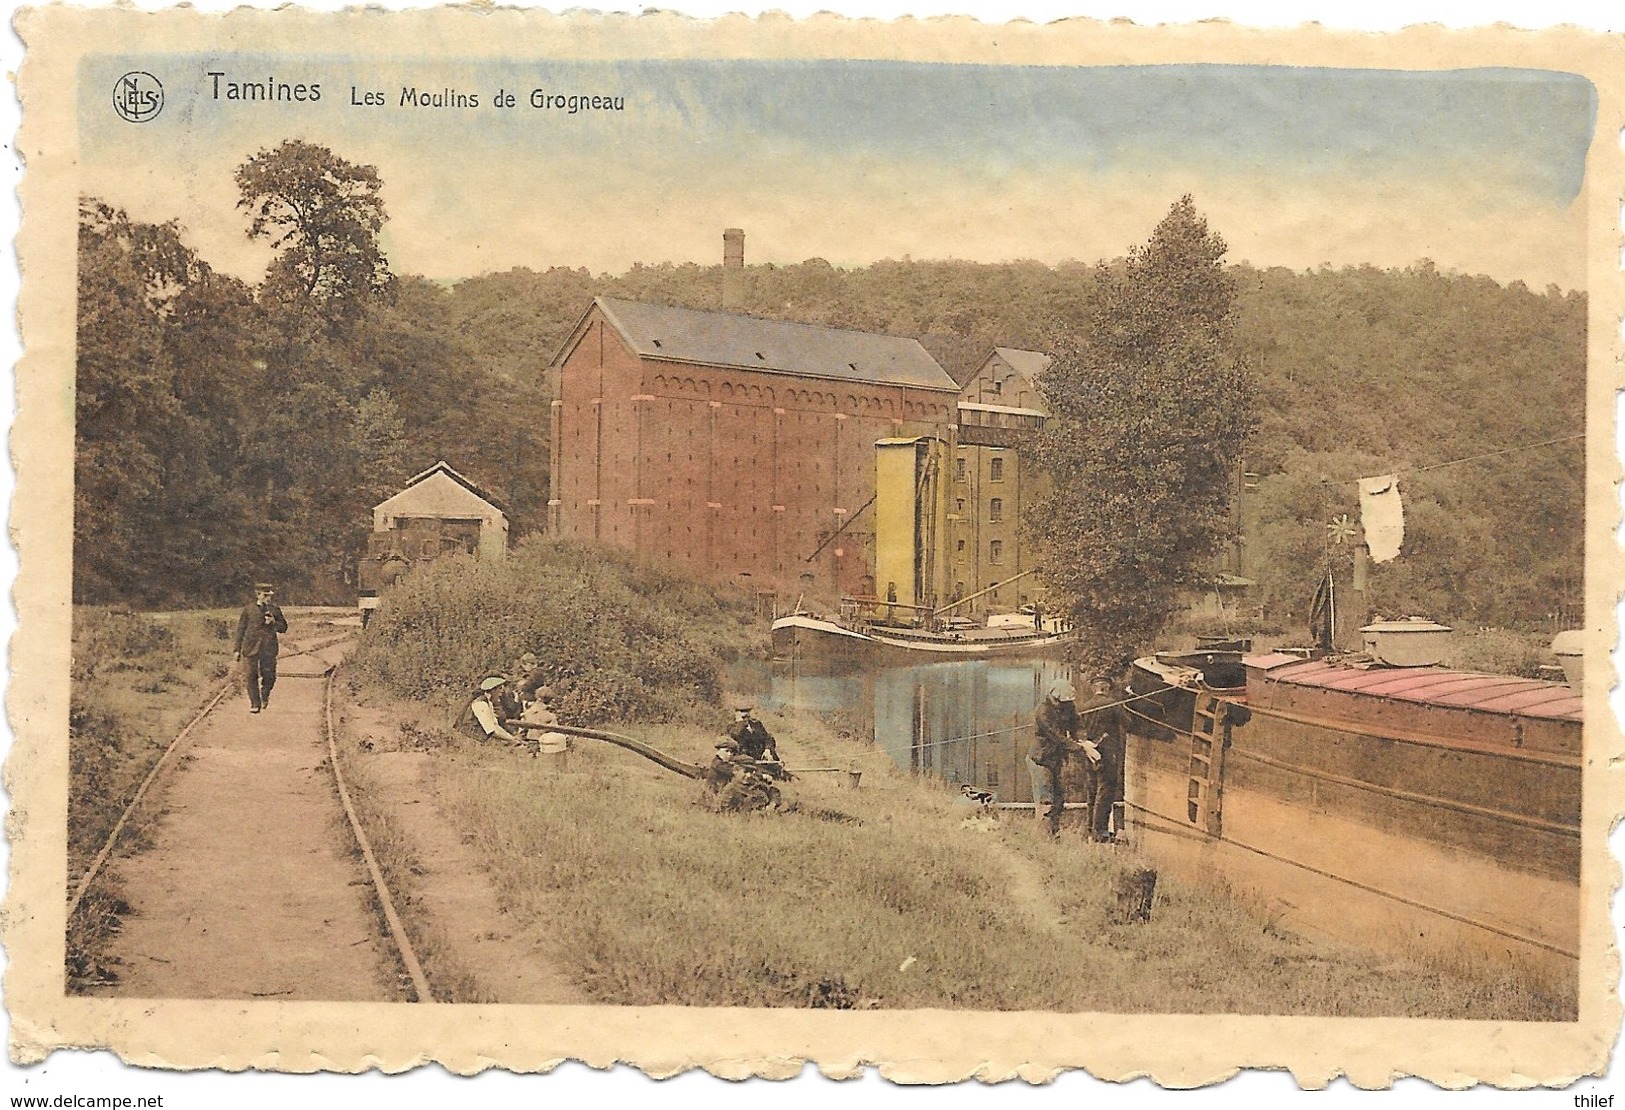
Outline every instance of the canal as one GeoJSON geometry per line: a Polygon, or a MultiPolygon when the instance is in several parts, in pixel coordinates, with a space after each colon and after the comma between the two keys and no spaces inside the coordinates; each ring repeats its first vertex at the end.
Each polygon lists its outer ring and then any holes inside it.
{"type": "Polygon", "coordinates": [[[1005,658],[905,665],[842,673],[798,663],[743,662],[729,670],[734,687],[749,692],[764,709],[790,708],[818,713],[862,736],[868,736],[902,768],[995,792],[1000,802],[1031,802],[1032,790],[1024,759],[1032,744],[1033,712],[1051,683],[1070,674],[1065,664],[1055,660],[1005,658]]]}

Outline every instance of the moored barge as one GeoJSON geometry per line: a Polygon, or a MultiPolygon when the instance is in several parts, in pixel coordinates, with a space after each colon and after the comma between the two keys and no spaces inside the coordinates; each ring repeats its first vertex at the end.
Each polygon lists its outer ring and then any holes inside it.
{"type": "Polygon", "coordinates": [[[945,661],[1052,654],[1063,649],[1070,636],[1052,626],[1038,629],[1030,619],[1020,624],[993,624],[983,627],[936,630],[890,626],[860,622],[845,623],[795,613],[772,622],[773,659],[780,661],[819,661],[865,663],[900,663],[945,661]]]}
{"type": "Polygon", "coordinates": [[[1402,953],[1426,952],[1522,973],[1564,999],[1574,999],[1578,976],[1582,703],[1579,692],[1558,683],[1429,667],[1388,667],[1275,653],[1244,656],[1245,704],[1219,695],[1188,675],[1191,721],[1134,719],[1126,783],[1131,820],[1147,849],[1177,869],[1223,880],[1231,889],[1257,896],[1287,927],[1402,953]]]}

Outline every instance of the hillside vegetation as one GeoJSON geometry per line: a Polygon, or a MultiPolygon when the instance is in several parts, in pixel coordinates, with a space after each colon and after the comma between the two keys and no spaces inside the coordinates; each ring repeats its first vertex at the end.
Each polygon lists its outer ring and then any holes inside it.
{"type": "MultiPolygon", "coordinates": [[[[341,305],[303,302],[275,280],[297,257],[256,287],[217,273],[189,247],[184,226],[143,224],[86,197],[80,221],[75,600],[124,600],[150,606],[235,602],[254,577],[276,577],[294,601],[348,601],[371,506],[442,457],[503,501],[517,536],[541,530],[548,484],[549,361],[597,293],[710,309],[721,306],[721,265],[637,265],[619,276],[563,268],[484,275],[445,286],[409,275],[383,275],[341,305]]],[[[1260,476],[1242,502],[1243,574],[1261,582],[1259,597],[1276,618],[1302,613],[1319,566],[1348,561],[1348,548],[1328,549],[1325,525],[1342,512],[1357,516],[1355,478],[1401,471],[1409,528],[1403,558],[1375,571],[1373,602],[1389,615],[1416,610],[1458,623],[1533,625],[1562,620],[1579,609],[1584,451],[1580,439],[1437,469],[1427,468],[1577,434],[1583,427],[1586,295],[1439,271],[1424,262],[1402,271],[1353,268],[1299,272],[1230,267],[1237,289],[1236,343],[1255,384],[1259,427],[1244,449],[1245,469],[1260,476]]],[[[961,380],[994,344],[1054,350],[1059,334],[1086,335],[1102,275],[1098,265],[895,260],[844,270],[816,258],[791,266],[747,266],[741,285],[745,313],[917,337],[961,380]]]]}

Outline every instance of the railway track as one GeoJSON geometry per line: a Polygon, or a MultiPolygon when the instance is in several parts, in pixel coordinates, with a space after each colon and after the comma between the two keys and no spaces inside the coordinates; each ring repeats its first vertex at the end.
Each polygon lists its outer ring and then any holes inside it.
{"type": "MultiPolygon", "coordinates": [[[[359,819],[341,761],[334,715],[334,689],[338,666],[317,658],[318,653],[354,635],[347,632],[288,644],[296,650],[284,652],[279,659],[284,671],[279,677],[278,692],[287,699],[292,692],[284,684],[320,681],[320,745],[333,791],[344,814],[351,845],[344,846],[343,856],[360,855],[373,902],[367,912],[375,918],[375,928],[386,960],[394,964],[400,973],[394,978],[405,1001],[434,1002],[433,993],[397,909],[397,905],[359,819]],[[319,669],[286,668],[286,663],[313,660],[319,669]]],[[[156,787],[177,771],[190,742],[206,727],[210,718],[241,684],[234,678],[228,678],[176,735],[145,777],[85,872],[77,879],[68,902],[67,918],[71,921],[115,857],[120,842],[140,820],[141,808],[156,787]]],[[[269,853],[281,846],[273,841],[263,847],[269,853]]],[[[361,941],[349,941],[349,947],[358,947],[361,941]]],[[[216,721],[228,730],[234,726],[216,721]]]]}

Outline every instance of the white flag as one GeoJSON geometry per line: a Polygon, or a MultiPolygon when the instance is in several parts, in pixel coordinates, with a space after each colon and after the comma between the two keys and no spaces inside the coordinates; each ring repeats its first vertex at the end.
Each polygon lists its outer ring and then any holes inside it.
{"type": "Polygon", "coordinates": [[[1378,563],[1389,561],[1399,554],[1404,532],[1403,508],[1397,482],[1397,474],[1359,479],[1359,488],[1363,530],[1372,561],[1378,563]]]}

